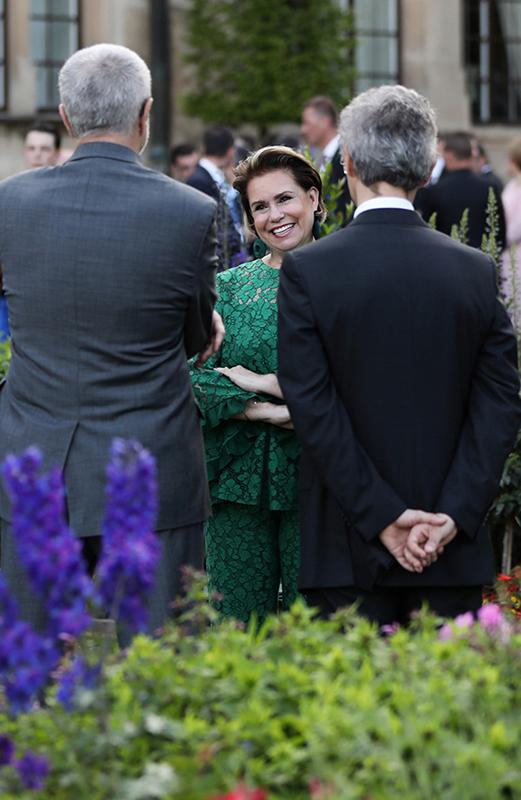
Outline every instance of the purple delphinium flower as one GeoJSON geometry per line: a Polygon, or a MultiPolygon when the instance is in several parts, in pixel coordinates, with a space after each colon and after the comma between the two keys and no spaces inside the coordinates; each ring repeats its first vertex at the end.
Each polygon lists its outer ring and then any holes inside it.
{"type": "Polygon", "coordinates": [[[43,788],[47,779],[49,772],[49,765],[47,759],[29,751],[23,755],[23,757],[15,762],[15,766],[24,787],[31,790],[38,790],[43,788]]]}
{"type": "Polygon", "coordinates": [[[96,686],[101,674],[101,665],[97,665],[93,667],[89,666],[83,658],[77,657],[61,674],[58,678],[58,684],[57,699],[68,712],[74,708],[74,700],[76,692],[79,688],[91,689],[96,686]]]}
{"type": "Polygon", "coordinates": [[[61,473],[56,467],[44,475],[38,476],[43,457],[37,448],[29,448],[19,457],[11,455],[7,457],[2,467],[3,476],[12,502],[12,524],[19,557],[26,570],[30,582],[45,604],[50,634],[56,638],[61,635],[77,637],[91,625],[91,617],[87,610],[87,600],[93,596],[93,585],[87,575],[82,557],[80,542],[72,533],[65,521],[65,493],[61,473]]]}
{"type": "Polygon", "coordinates": [[[34,632],[28,624],[19,619],[16,605],[10,596],[4,580],[0,574],[0,675],[11,711],[15,714],[28,710],[34,701],[38,693],[46,684],[50,674],[55,668],[59,659],[59,654],[51,640],[34,632]]]}
{"type": "Polygon", "coordinates": [[[3,734],[0,737],[0,766],[3,766],[11,764],[14,756],[15,750],[14,744],[10,738],[7,735],[3,734]]]}
{"type": "Polygon", "coordinates": [[[154,532],[157,510],[157,488],[154,458],[137,441],[115,439],[112,444],[110,461],[107,470],[107,508],[103,529],[103,549],[98,568],[99,592],[110,613],[127,623],[132,630],[145,630],[147,618],[146,596],[153,584],[160,552],[159,540],[154,532]]]}

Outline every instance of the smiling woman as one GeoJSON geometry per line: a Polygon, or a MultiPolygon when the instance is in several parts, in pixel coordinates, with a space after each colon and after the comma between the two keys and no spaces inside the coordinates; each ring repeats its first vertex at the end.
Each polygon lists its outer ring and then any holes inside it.
{"type": "Polygon", "coordinates": [[[277,378],[277,295],[280,267],[285,253],[312,241],[315,222],[323,219],[320,175],[304,157],[287,147],[265,147],[238,165],[234,186],[239,192],[249,228],[269,249],[265,256],[218,274],[219,310],[228,333],[220,352],[201,368],[192,367],[193,388],[203,413],[208,472],[214,514],[207,527],[206,562],[211,590],[219,594],[218,607],[223,613],[247,622],[253,613],[260,620],[276,610],[280,583],[283,591],[283,607],[288,607],[296,597],[299,562],[299,528],[297,514],[297,472],[299,449],[277,378]]]}

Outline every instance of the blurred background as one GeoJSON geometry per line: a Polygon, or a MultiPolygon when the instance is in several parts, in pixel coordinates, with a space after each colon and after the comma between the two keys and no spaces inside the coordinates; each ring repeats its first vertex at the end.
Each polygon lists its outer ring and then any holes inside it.
{"type": "MultiPolygon", "coordinates": [[[[492,165],[502,178],[506,178],[506,143],[521,132],[521,0],[277,0],[28,0],[0,0],[0,178],[25,168],[23,146],[26,131],[35,118],[57,123],[57,74],[62,63],[76,48],[100,42],[120,43],[137,51],[152,68],[155,100],[152,140],[145,159],[166,172],[170,148],[181,141],[199,143],[204,125],[221,122],[256,142],[298,132],[302,105],[311,95],[328,94],[341,106],[354,93],[375,84],[400,82],[425,94],[437,108],[440,129],[472,129],[486,148],[492,165]]],[[[73,143],[63,140],[61,158],[69,153],[73,143]]]]}

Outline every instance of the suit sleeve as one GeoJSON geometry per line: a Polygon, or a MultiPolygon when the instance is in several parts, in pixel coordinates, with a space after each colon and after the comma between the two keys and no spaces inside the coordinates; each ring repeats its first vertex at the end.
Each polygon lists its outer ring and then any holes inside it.
{"type": "Polygon", "coordinates": [[[205,348],[211,337],[212,331],[212,314],[216,300],[215,279],[217,264],[215,223],[213,216],[204,235],[197,257],[194,291],[190,300],[185,319],[184,332],[184,340],[187,357],[191,357],[205,348]]]}
{"type": "Polygon", "coordinates": [[[280,276],[278,337],[279,359],[278,375],[286,402],[289,408],[298,439],[312,458],[322,481],[337,499],[347,521],[355,527],[367,542],[376,539],[383,529],[401,515],[407,506],[379,474],[355,436],[347,411],[336,391],[329,369],[329,359],[316,326],[309,298],[293,256],[286,255],[280,276]]]}
{"type": "MultiPolygon", "coordinates": [[[[492,322],[480,352],[474,369],[469,399],[468,414],[463,426],[458,446],[441,491],[436,510],[450,515],[456,522],[461,531],[471,538],[476,535],[497,493],[505,461],[513,446],[521,420],[521,402],[519,396],[519,384],[516,339],[507,313],[501,302],[495,297],[492,322]]],[[[491,292],[496,293],[495,266],[491,260],[491,292]]]]}

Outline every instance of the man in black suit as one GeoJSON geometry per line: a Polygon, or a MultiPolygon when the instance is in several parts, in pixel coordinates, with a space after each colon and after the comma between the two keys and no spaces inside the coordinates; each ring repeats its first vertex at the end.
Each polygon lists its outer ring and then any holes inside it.
{"type": "Polygon", "coordinates": [[[336,209],[341,215],[344,221],[346,217],[346,206],[352,201],[341,161],[340,142],[338,131],[338,114],[335,104],[328,96],[317,96],[312,98],[305,104],[302,115],[301,134],[307,144],[312,148],[319,148],[321,152],[321,165],[323,169],[327,164],[331,164],[331,184],[337,184],[343,180],[342,190],[336,209]]]}
{"type": "Polygon", "coordinates": [[[416,206],[427,222],[436,213],[435,228],[450,235],[454,225],[458,226],[465,211],[468,210],[468,229],[467,242],[470,246],[478,248],[482,245],[483,234],[490,234],[487,224],[487,209],[490,187],[495,195],[498,214],[498,227],[497,234],[499,250],[503,249],[505,242],[505,218],[500,194],[495,186],[475,174],[472,144],[472,137],[467,132],[454,132],[444,134],[442,153],[445,164],[445,175],[443,180],[422,190],[416,198],[416,206]]]}
{"type": "Polygon", "coordinates": [[[238,264],[237,259],[241,251],[240,219],[236,195],[227,180],[225,172],[234,164],[235,150],[233,132],[224,126],[212,126],[203,133],[203,156],[186,182],[190,186],[215,199],[217,203],[216,226],[218,245],[218,272],[238,264]]]}
{"type": "Polygon", "coordinates": [[[490,257],[433,230],[415,213],[412,203],[416,189],[426,182],[435,159],[435,116],[426,98],[401,86],[385,86],[362,93],[342,112],[340,132],[349,186],[357,211],[349,227],[285,256],[280,277],[279,308],[279,380],[302,448],[300,501],[302,534],[300,587],[305,597],[325,614],[358,600],[361,613],[382,624],[405,620],[425,601],[438,613],[450,616],[480,607],[482,586],[493,579],[494,565],[485,518],[496,493],[505,459],[513,444],[521,418],[515,337],[507,313],[496,297],[496,267],[490,257]]]}

